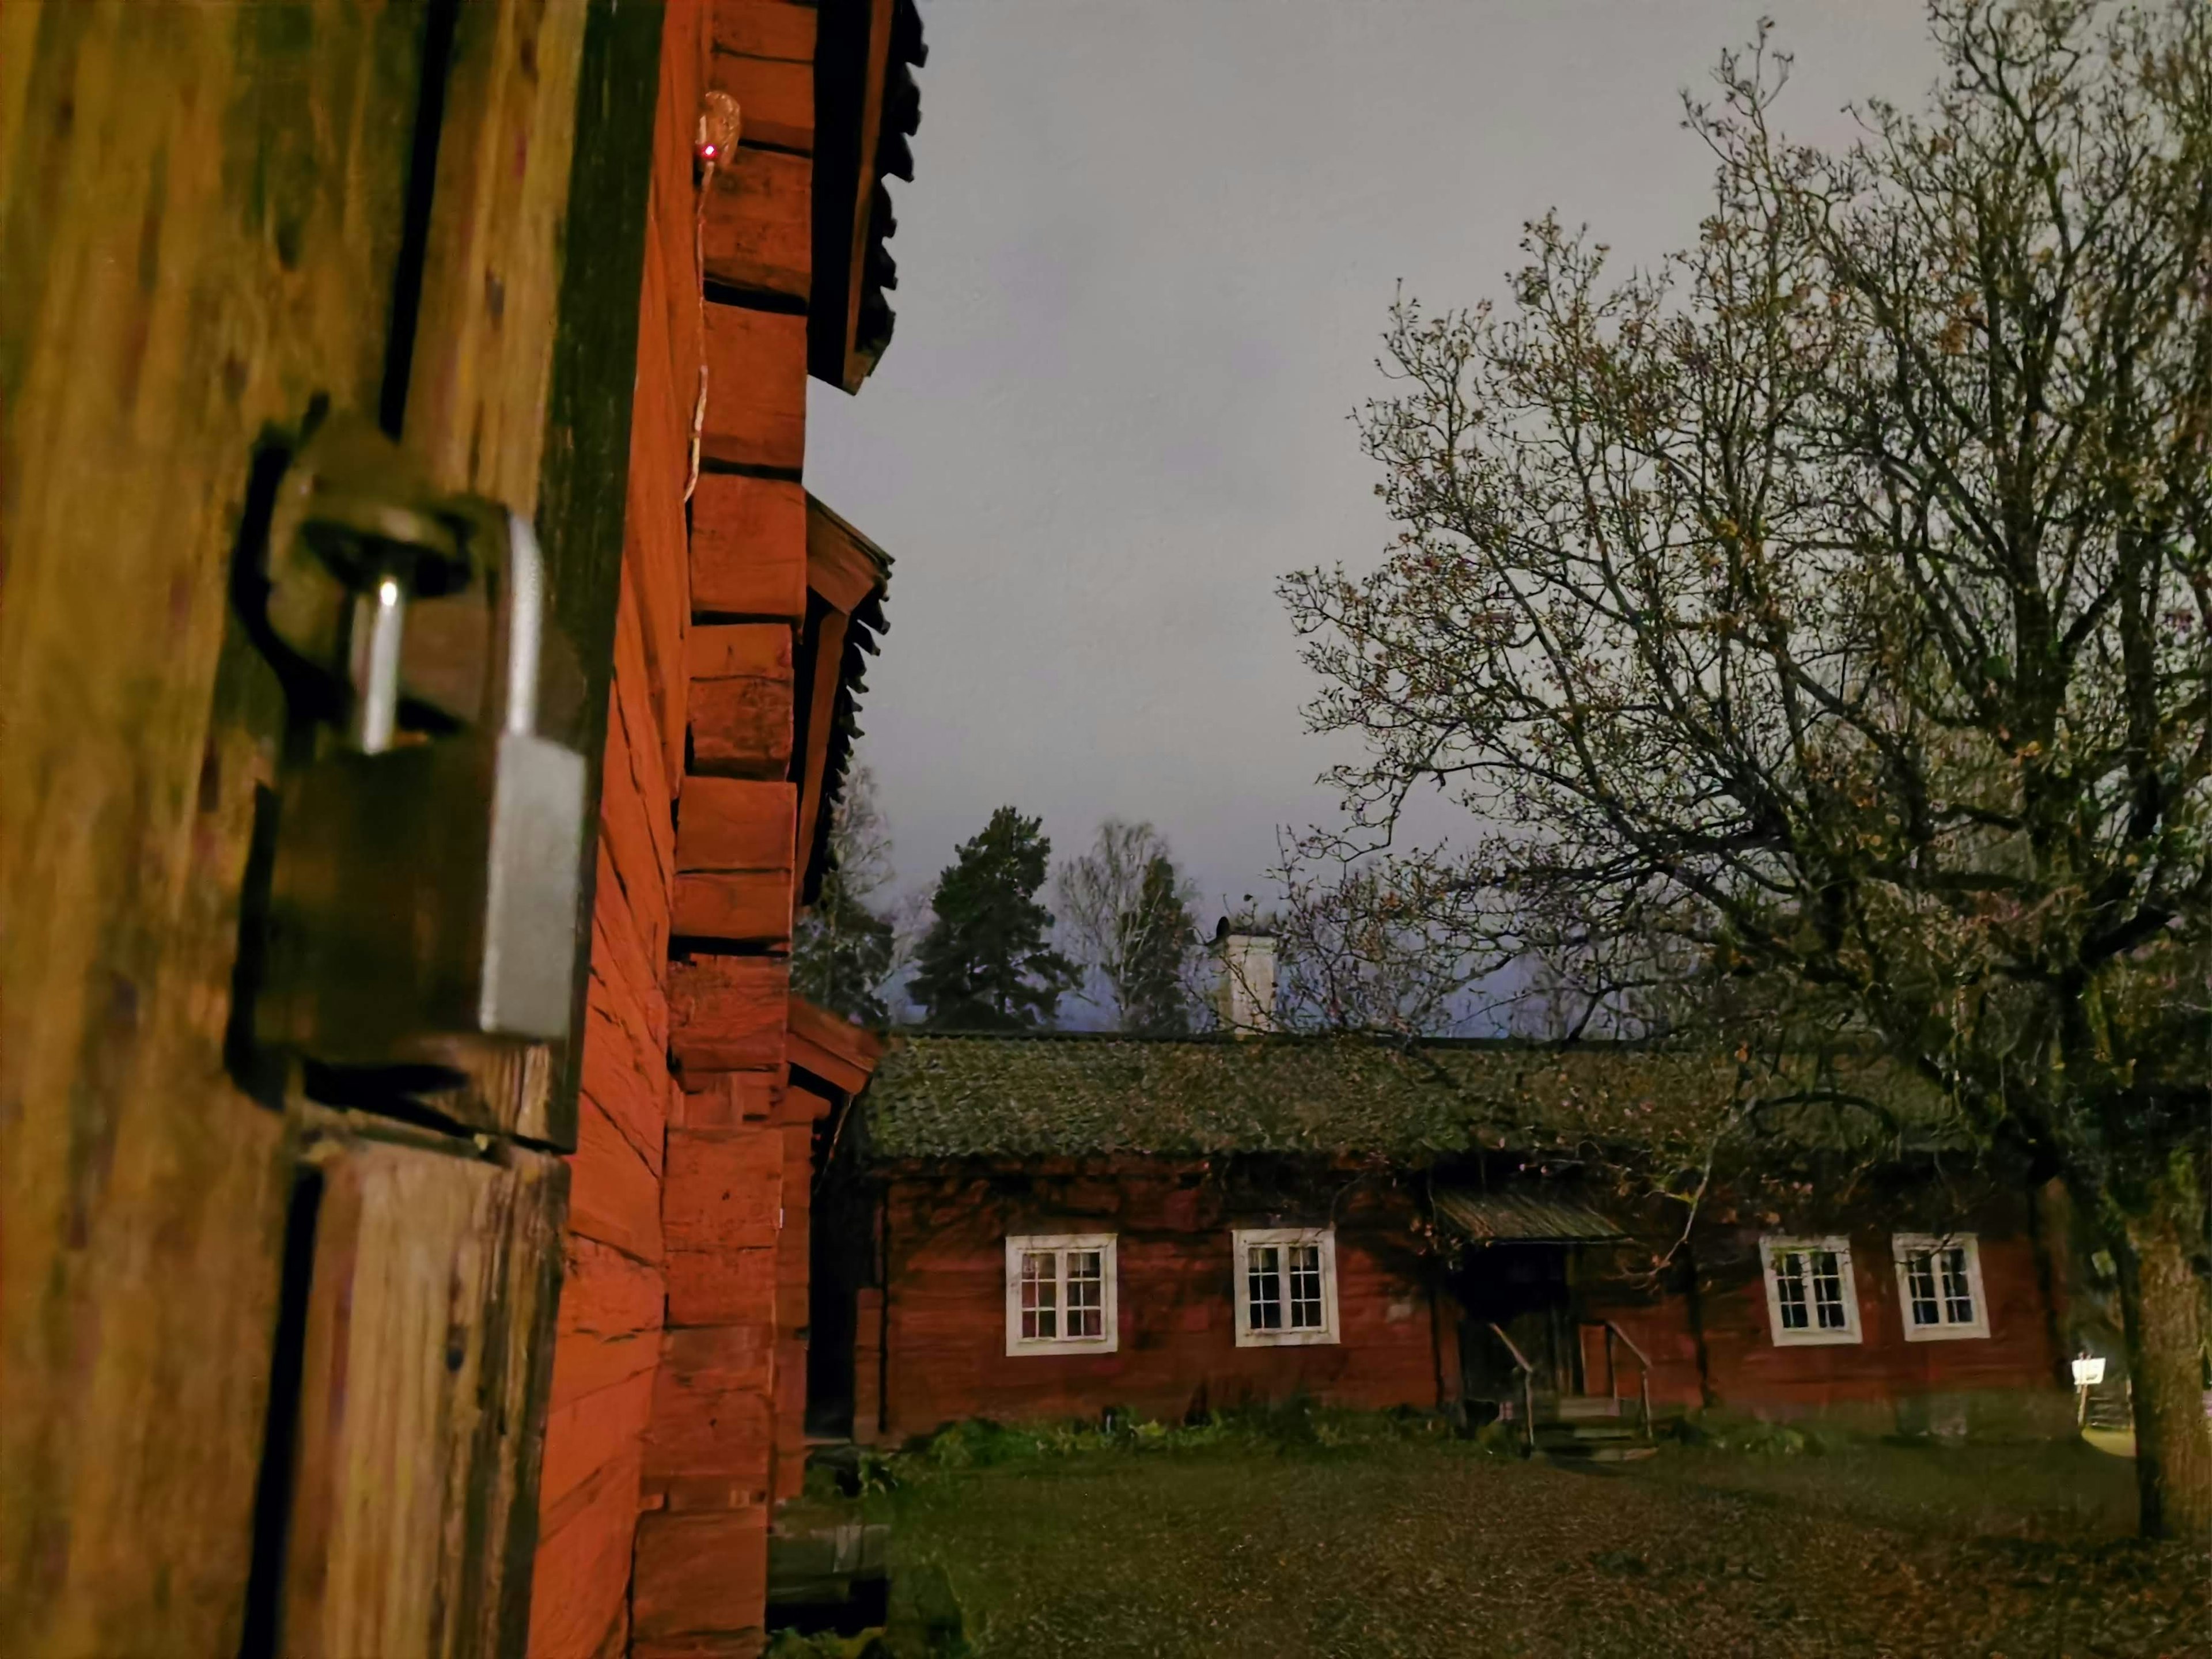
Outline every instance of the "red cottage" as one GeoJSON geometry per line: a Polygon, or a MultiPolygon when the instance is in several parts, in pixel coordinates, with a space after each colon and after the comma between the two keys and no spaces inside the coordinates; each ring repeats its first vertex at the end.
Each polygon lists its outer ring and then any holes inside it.
{"type": "Polygon", "coordinates": [[[816,1255],[816,1429],[899,1441],[961,1419],[1091,1418],[1113,1407],[1167,1420],[1296,1394],[1356,1408],[1437,1407],[1541,1425],[1616,1417],[1621,1439],[1643,1438],[1643,1415],[1705,1409],[1900,1433],[2063,1433],[2072,1421],[2041,1205],[2023,1182],[1956,1169],[1925,1136],[1875,1154],[1806,1122],[1710,1194],[1680,1247],[1683,1209],[1604,1188],[1559,1133],[1564,1094],[1608,1087],[1626,1099],[1695,1071],[1636,1049],[1560,1051],[1504,1042],[1428,1042],[1412,1049],[1355,1038],[914,1035],[896,1040],[860,1104],[859,1152],[842,1176],[841,1218],[816,1255]]]}

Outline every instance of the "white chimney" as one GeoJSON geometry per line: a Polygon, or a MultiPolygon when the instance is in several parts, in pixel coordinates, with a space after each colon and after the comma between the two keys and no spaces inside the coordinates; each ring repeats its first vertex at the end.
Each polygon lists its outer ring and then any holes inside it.
{"type": "Polygon", "coordinates": [[[1275,939],[1272,934],[1256,931],[1234,931],[1225,917],[1218,927],[1212,945],[1221,964],[1218,1007],[1223,1027],[1240,1038],[1275,1031],[1275,939]]]}

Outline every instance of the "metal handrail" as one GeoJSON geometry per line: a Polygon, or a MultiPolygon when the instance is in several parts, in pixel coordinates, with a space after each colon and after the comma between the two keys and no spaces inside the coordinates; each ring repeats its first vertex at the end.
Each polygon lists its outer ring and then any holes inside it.
{"type": "Polygon", "coordinates": [[[1643,1432],[1647,1442],[1653,1438],[1652,1420],[1650,1392],[1650,1362],[1638,1345],[1610,1319],[1601,1321],[1607,1333],[1607,1368],[1609,1382],[1613,1366],[1611,1346],[1616,1338],[1634,1358],[1639,1365],[1639,1400],[1643,1432]]]}
{"type": "Polygon", "coordinates": [[[1533,1368],[1527,1358],[1501,1327],[1493,1322],[1489,1323],[1489,1328],[1508,1351],[1521,1375],[1523,1430],[1526,1449],[1532,1456],[1535,1449],[1535,1427],[1533,1404],[1533,1368]]]}

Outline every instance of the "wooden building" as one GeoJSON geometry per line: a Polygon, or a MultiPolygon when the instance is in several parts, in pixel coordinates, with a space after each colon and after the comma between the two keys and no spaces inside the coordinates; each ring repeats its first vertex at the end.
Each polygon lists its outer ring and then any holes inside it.
{"type": "Polygon", "coordinates": [[[811,1140],[817,1125],[865,1082],[878,1040],[792,996],[787,961],[794,917],[825,874],[830,813],[848,763],[864,664],[883,628],[890,558],[804,486],[808,377],[857,392],[890,337],[888,177],[910,178],[921,27],[911,1],[670,0],[662,29],[623,559],[607,739],[579,1127],[541,1499],[532,1656],[749,1654],[762,1644],[770,1520],[804,1479],[811,1140]],[[734,124],[736,145],[702,159],[721,122],[734,124]]]}
{"type": "Polygon", "coordinates": [[[2069,1421],[2056,1307],[2026,1185],[1940,1165],[1926,1144],[1849,1158],[1809,1141],[1768,1150],[1790,1180],[1724,1177],[1668,1261],[1685,1212],[1601,1181],[1562,1108],[1577,1091],[1611,1088],[1630,1106],[1652,1078],[1650,1055],[1483,1042],[1425,1042],[1413,1049],[1359,1039],[1254,1036],[1178,1040],[912,1034],[898,1037],[860,1104],[860,1156],[845,1182],[865,1221],[839,1229],[867,1246],[817,1270],[817,1300],[850,1298],[854,1381],[836,1403],[860,1437],[902,1441],[962,1419],[1092,1418],[1115,1407],[1169,1420],[1293,1395],[1355,1407],[1441,1407],[1522,1419],[1616,1415],[1647,1394],[1657,1413],[1713,1410],[1771,1419],[1820,1418],[1885,1432],[2049,1432],[2069,1421]]]}
{"type": "Polygon", "coordinates": [[[819,879],[867,655],[884,627],[889,559],[805,486],[808,384],[858,392],[891,337],[890,179],[911,177],[921,25],[912,0],[355,0],[292,6],[28,0],[0,10],[0,398],[3,401],[0,789],[0,1115],[6,1237],[0,1392],[0,1620],[15,1655],[735,1655],[759,1650],[769,1516],[801,1480],[813,1125],[864,1083],[877,1045],[789,994],[793,919],[819,879]],[[496,842],[501,884],[453,849],[518,821],[467,756],[522,750],[561,784],[544,836],[496,842]],[[364,794],[433,853],[296,808],[314,781],[453,762],[437,789],[364,794]],[[428,1006],[446,970],[517,975],[542,994],[526,1021],[428,1006]],[[332,894],[386,957],[310,956],[332,894]],[[325,993],[397,1018],[387,1046],[313,1013],[325,993]],[[457,960],[525,911],[530,950],[457,960]]]}

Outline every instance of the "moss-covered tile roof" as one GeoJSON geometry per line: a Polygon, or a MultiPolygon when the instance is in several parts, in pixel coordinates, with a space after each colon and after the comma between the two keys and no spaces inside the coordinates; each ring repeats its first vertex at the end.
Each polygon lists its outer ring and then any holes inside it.
{"type": "MultiPolygon", "coordinates": [[[[861,1104],[867,1153],[878,1159],[1153,1153],[1297,1152],[1438,1155],[1499,1145],[1536,1146],[1592,1136],[1610,1142],[1662,1141],[1717,1120],[1745,1086],[1729,1062],[1626,1044],[1561,1048],[1510,1042],[1432,1042],[1413,1047],[1360,1036],[1165,1040],[1066,1034],[1019,1036],[910,1033],[896,1036],[861,1104]]],[[[1872,1141],[1894,1135],[1901,1121],[1924,1132],[1938,1116],[1934,1103],[1883,1073],[1880,1088],[1887,1117],[1859,1110],[1783,1109],[1792,1139],[1872,1141]]]]}

